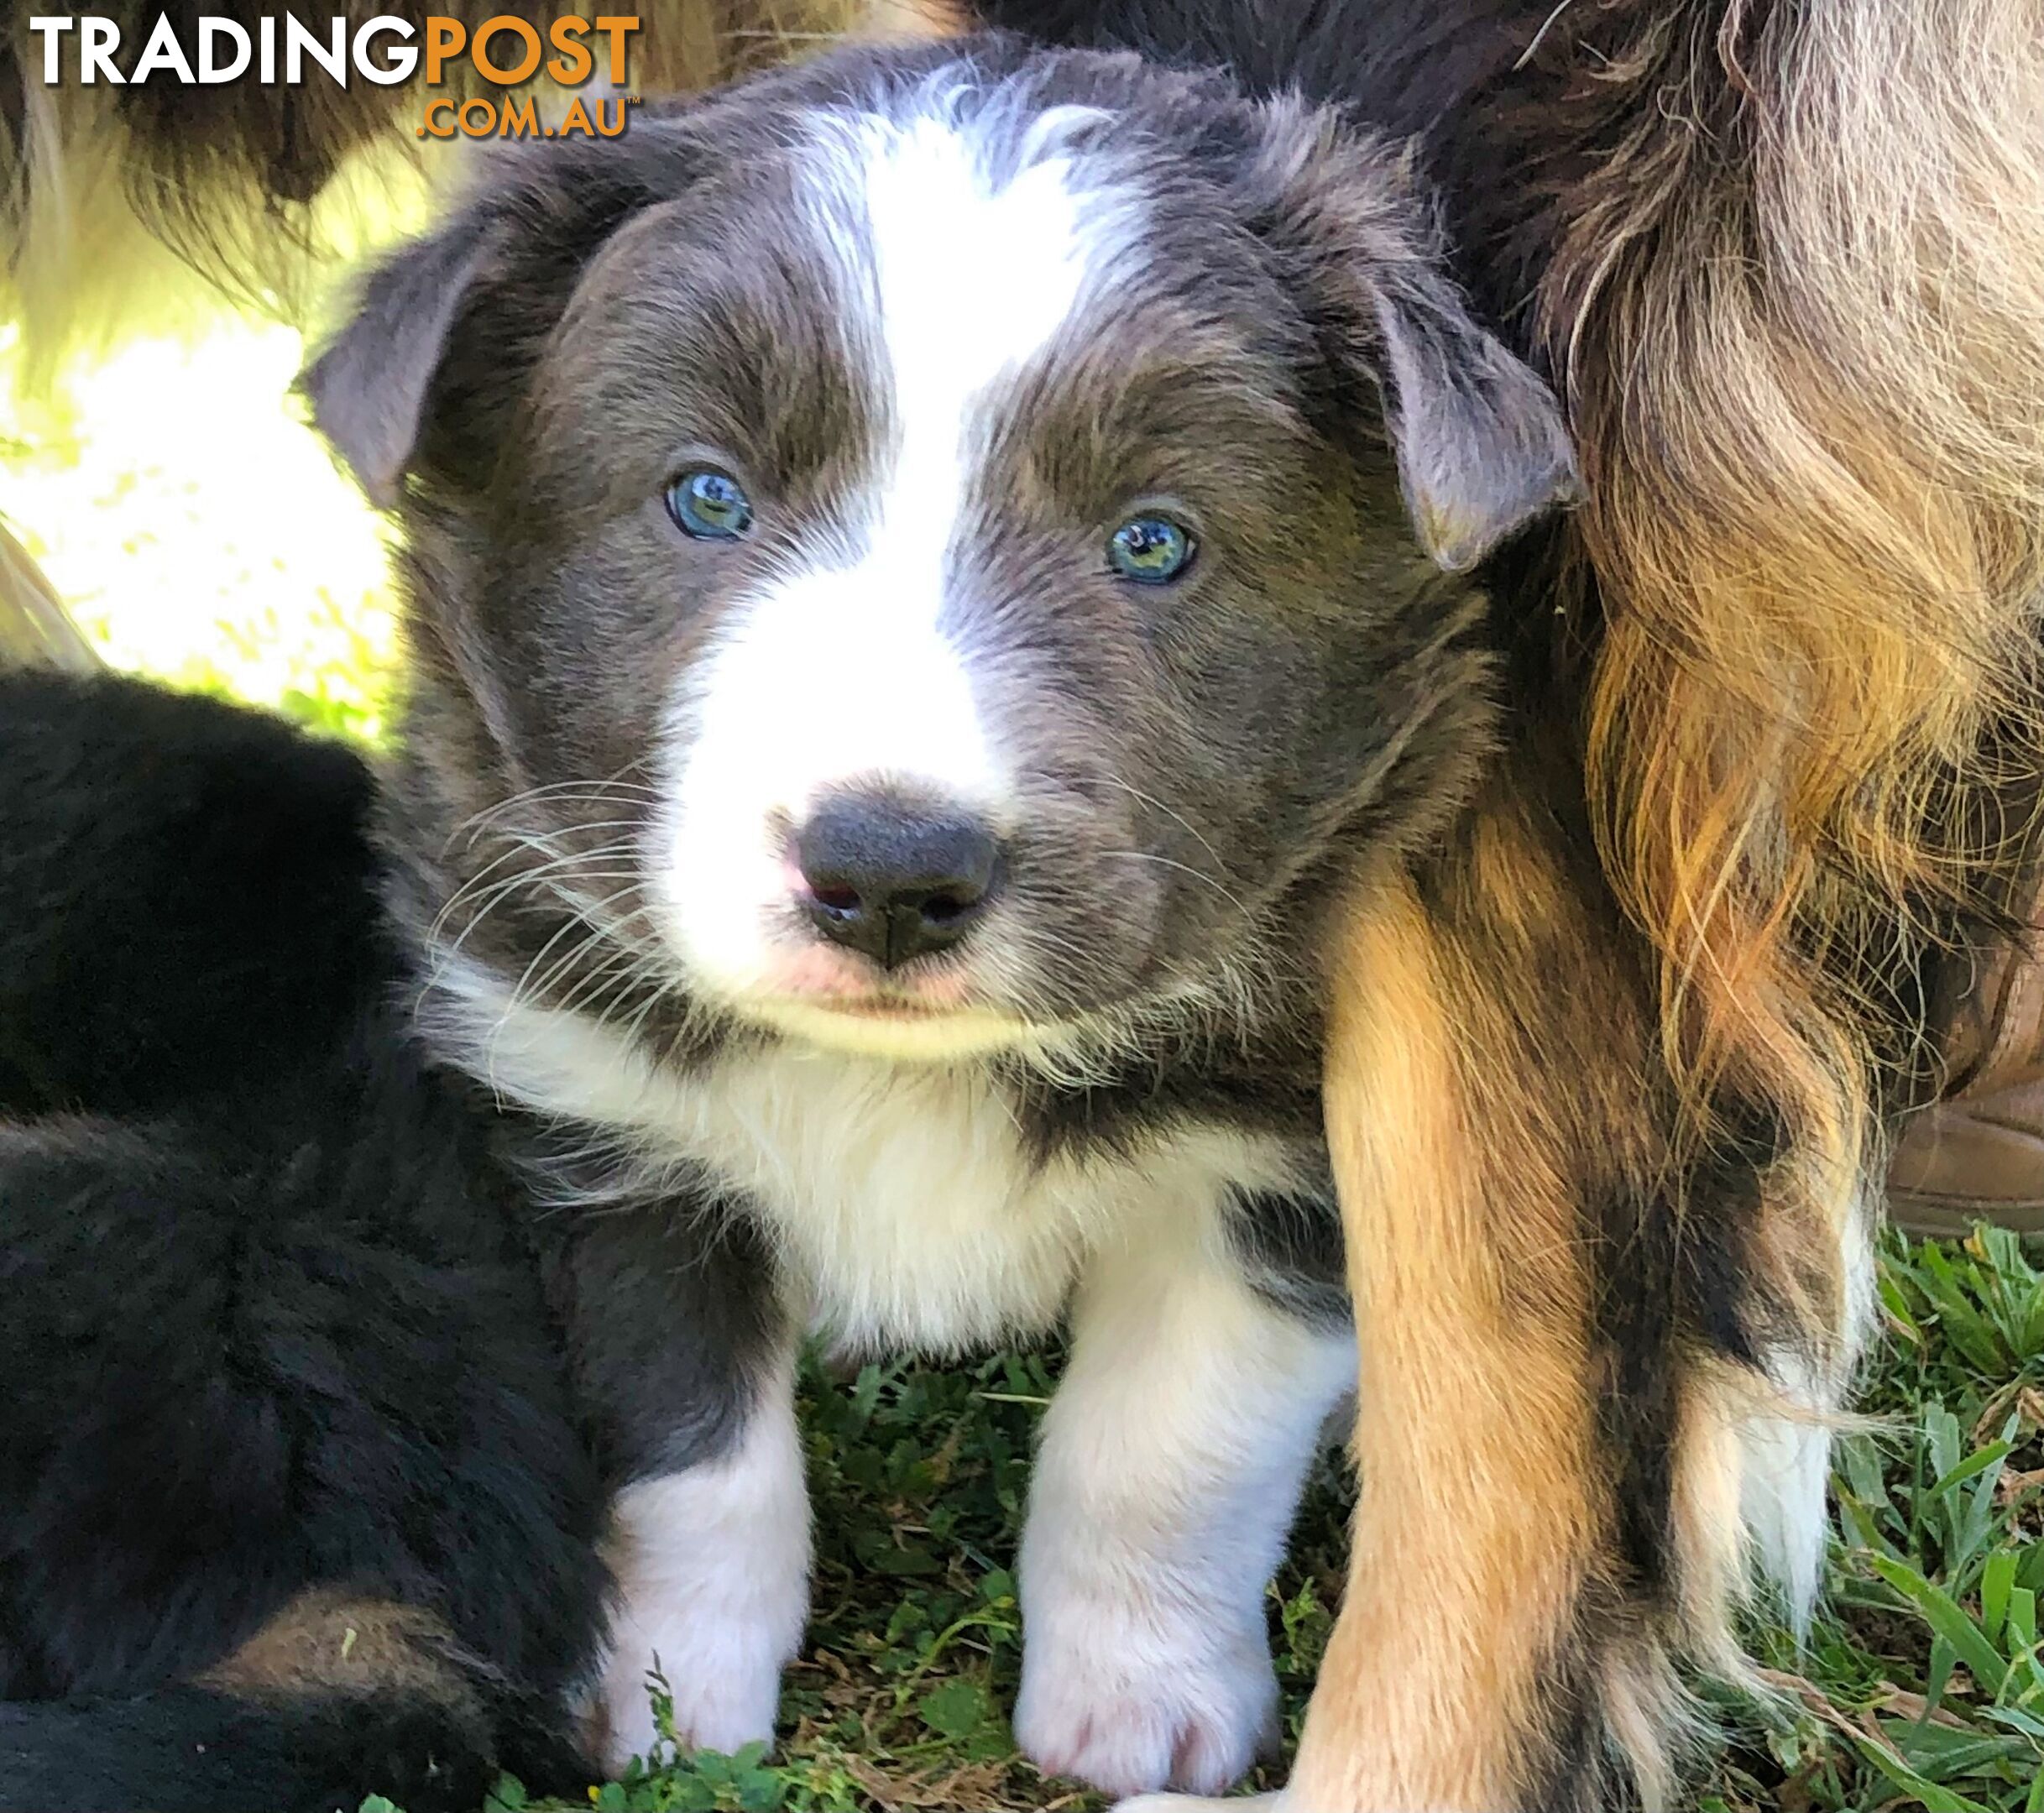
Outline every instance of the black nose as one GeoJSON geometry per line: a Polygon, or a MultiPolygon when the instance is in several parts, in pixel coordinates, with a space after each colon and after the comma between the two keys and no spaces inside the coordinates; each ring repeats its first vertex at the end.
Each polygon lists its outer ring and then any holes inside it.
{"type": "Polygon", "coordinates": [[[963,812],[920,808],[883,795],[857,794],[828,801],[812,814],[797,838],[796,859],[808,891],[806,910],[822,935],[890,969],[959,943],[983,914],[996,881],[999,846],[985,826],[963,812]]]}

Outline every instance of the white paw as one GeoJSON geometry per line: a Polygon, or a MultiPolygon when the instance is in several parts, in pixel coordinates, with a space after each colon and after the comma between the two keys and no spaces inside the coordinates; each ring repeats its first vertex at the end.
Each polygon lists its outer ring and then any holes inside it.
{"type": "Polygon", "coordinates": [[[1215,1795],[1240,1779],[1277,1738],[1278,1687],[1262,1622],[1229,1630],[1210,1607],[1147,1605],[1132,1598],[1068,1601],[1050,1612],[1025,1606],[1024,1675],[1012,1725],[1021,1749],[1045,1774],[1079,1779],[1111,1795],[1128,1795],[1168,1787],[1215,1795]]]}
{"type": "Polygon", "coordinates": [[[754,1742],[772,1742],[783,1657],[779,1635],[729,1628],[714,1632],[676,1626],[646,1642],[636,1620],[625,1614],[619,1618],[619,1640],[608,1660],[600,1690],[601,1757],[609,1772],[616,1775],[632,1758],[649,1755],[656,1742],[650,1677],[656,1666],[673,1701],[673,1732],[682,1750],[707,1749],[729,1753],[754,1742]]]}
{"type": "Polygon", "coordinates": [[[619,1588],[594,1709],[592,1744],[614,1774],[656,1742],[648,1676],[656,1667],[672,1700],[674,1736],[682,1748],[730,1752],[772,1740],[782,1669],[799,1649],[806,1618],[809,1553],[808,1515],[791,1403],[777,1394],[761,1404],[738,1447],[713,1463],[630,1486],[615,1501],[611,1558],[619,1588]]]}

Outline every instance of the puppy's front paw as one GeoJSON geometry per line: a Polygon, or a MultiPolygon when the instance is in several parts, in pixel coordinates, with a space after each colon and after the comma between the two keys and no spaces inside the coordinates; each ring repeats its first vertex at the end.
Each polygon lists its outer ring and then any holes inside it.
{"type": "Polygon", "coordinates": [[[674,1735],[683,1750],[708,1749],[729,1753],[754,1742],[771,1742],[778,1701],[782,1662],[778,1641],[759,1641],[765,1633],[673,1626],[648,1639],[635,1619],[626,1625],[608,1660],[598,1700],[599,1753],[610,1774],[618,1774],[632,1758],[649,1755],[656,1741],[649,1677],[656,1669],[672,1698],[674,1735]]]}
{"type": "Polygon", "coordinates": [[[782,1668],[798,1650],[806,1617],[809,1549],[808,1512],[792,1413],[771,1420],[762,1412],[742,1446],[724,1460],[630,1486],[616,1501],[613,1560],[619,1591],[598,1691],[593,1746],[614,1773],[656,1741],[647,1678],[656,1666],[672,1698],[674,1736],[682,1748],[731,1752],[772,1739],[782,1668]]]}
{"type": "Polygon", "coordinates": [[[1022,1750],[1046,1774],[1078,1778],[1111,1795],[1127,1795],[1167,1787],[1215,1795],[1241,1778],[1277,1738],[1278,1686],[1260,1620],[1252,1628],[1202,1624],[1191,1607],[1162,1611],[1132,1594],[1121,1600],[1080,1598],[1038,1612],[1027,1628],[1022,1683],[1012,1724],[1022,1750]]]}

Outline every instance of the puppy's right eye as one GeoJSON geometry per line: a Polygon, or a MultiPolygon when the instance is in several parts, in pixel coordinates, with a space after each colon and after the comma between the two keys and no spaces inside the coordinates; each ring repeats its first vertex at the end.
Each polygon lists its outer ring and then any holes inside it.
{"type": "Polygon", "coordinates": [[[667,490],[666,504],[671,517],[683,532],[694,539],[728,541],[739,539],[749,531],[753,520],[753,507],[742,486],[728,473],[712,467],[698,467],[684,471],[667,490]]]}
{"type": "Polygon", "coordinates": [[[1179,577],[1191,564],[1198,546],[1189,530],[1168,517],[1147,514],[1130,519],[1115,530],[1108,544],[1108,560],[1113,571],[1126,578],[1150,586],[1167,584],[1179,577]]]}

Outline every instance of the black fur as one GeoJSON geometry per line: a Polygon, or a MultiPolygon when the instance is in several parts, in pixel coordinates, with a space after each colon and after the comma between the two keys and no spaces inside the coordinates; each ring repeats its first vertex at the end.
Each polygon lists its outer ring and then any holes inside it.
{"type": "MultiPolygon", "coordinates": [[[[369,1784],[405,1808],[474,1813],[495,1778],[493,1735],[410,1695],[262,1702],[181,1686],[142,1697],[0,1703],[0,1806],[13,1813],[353,1813],[369,1784]]],[[[548,1760],[536,1755],[525,1764],[537,1780],[550,1773],[548,1760]]],[[[551,1778],[565,1782],[574,1777],[555,1761],[551,1778]]]]}
{"type": "Polygon", "coordinates": [[[37,674],[0,675],[0,1112],[142,1113],[270,1074],[279,1063],[337,1035],[372,985],[379,961],[364,903],[376,872],[367,836],[373,782],[362,761],[338,747],[309,741],[270,718],[135,685],[64,685],[37,674]]]}
{"type": "Polygon", "coordinates": [[[567,1723],[566,1694],[588,1666],[604,1602],[599,1481],[555,1331],[544,1263],[501,1148],[502,1127],[467,1083],[420,1063],[405,1032],[401,966],[380,938],[363,819],[372,779],[358,759],[250,712],[131,683],[0,677],[0,1047],[9,1079],[0,1106],[0,1313],[12,1354],[0,1437],[0,1807],[322,1810],[383,1790],[412,1808],[469,1806],[498,1765],[571,1791],[588,1778],[567,1723]],[[456,1698],[307,1689],[276,1705],[187,1686],[311,1587],[414,1607],[446,1631],[456,1698]]]}

